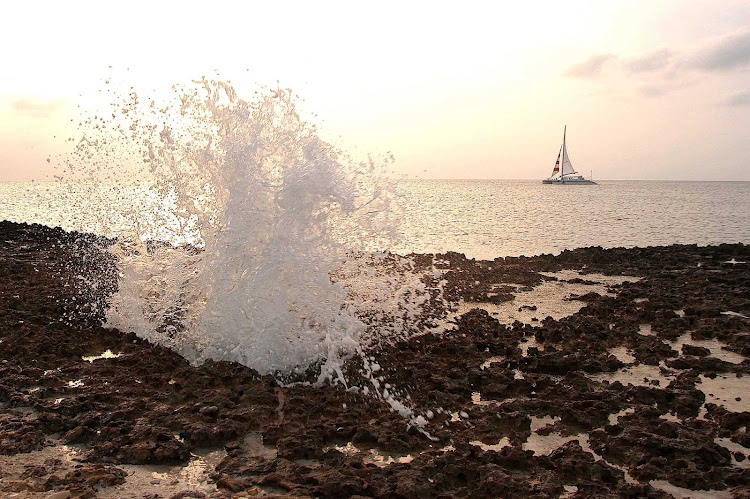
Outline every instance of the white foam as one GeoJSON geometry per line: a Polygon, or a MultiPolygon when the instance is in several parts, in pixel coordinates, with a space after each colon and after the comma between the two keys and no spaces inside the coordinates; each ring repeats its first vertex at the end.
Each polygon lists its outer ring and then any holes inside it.
{"type": "Polygon", "coordinates": [[[106,359],[119,358],[124,354],[120,353],[114,354],[109,348],[107,350],[98,355],[90,356],[82,356],[82,360],[92,363],[96,360],[102,359],[106,359]]]}
{"type": "MultiPolygon", "coordinates": [[[[170,347],[197,363],[209,358],[236,361],[264,373],[301,371],[315,362],[323,362],[322,379],[340,379],[339,361],[356,353],[367,328],[360,317],[376,310],[402,321],[391,328],[403,330],[403,321],[415,322],[429,294],[441,293],[414,272],[412,260],[371,252],[396,240],[397,210],[391,209],[395,191],[385,174],[392,160],[356,162],[320,138],[314,125],[301,119],[292,91],[280,88],[258,94],[253,100],[243,100],[227,82],[202,80],[176,88],[173,100],[157,101],[135,94],[115,96],[112,108],[84,120],[81,141],[62,172],[85,203],[87,194],[111,198],[109,204],[120,216],[107,213],[108,226],[96,232],[119,236],[111,251],[119,260],[120,285],[107,315],[108,324],[170,347]],[[146,240],[166,241],[171,244],[147,248],[146,240]]],[[[441,272],[433,269],[437,281],[441,272]]]]}
{"type": "Polygon", "coordinates": [[[133,93],[116,97],[112,107],[84,121],[83,138],[65,163],[67,180],[85,202],[87,195],[108,198],[111,209],[121,216],[106,213],[107,226],[93,231],[118,237],[110,252],[118,258],[119,288],[107,313],[107,324],[174,349],[195,364],[210,359],[235,361],[265,373],[275,374],[281,379],[319,365],[317,383],[341,383],[378,397],[420,429],[428,423],[411,409],[408,395],[395,388],[383,390],[375,376],[379,363],[365,357],[363,349],[394,338],[445,330],[447,322],[438,317],[430,322],[422,320],[431,298],[442,301],[442,271],[432,268],[417,270],[413,259],[378,251],[397,241],[398,209],[393,209],[395,193],[388,171],[392,158],[356,162],[319,137],[316,127],[300,118],[292,91],[280,88],[259,93],[253,100],[243,100],[227,82],[201,80],[185,86],[176,86],[174,99],[156,102],[133,93]],[[354,356],[362,356],[364,365],[359,380],[345,379],[341,363],[354,356]]]}

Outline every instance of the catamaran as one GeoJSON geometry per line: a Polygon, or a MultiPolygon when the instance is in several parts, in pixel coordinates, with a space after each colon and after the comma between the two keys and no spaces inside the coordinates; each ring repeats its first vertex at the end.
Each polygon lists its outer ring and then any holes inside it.
{"type": "Polygon", "coordinates": [[[563,142],[559,153],[551,176],[543,180],[543,184],[564,184],[587,185],[597,185],[593,180],[585,178],[576,172],[570,161],[566,146],[566,127],[565,125],[564,132],[563,142]]]}

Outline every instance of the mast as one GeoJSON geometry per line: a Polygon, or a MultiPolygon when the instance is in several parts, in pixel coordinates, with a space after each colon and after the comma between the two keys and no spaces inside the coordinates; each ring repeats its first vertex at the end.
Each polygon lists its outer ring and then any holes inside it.
{"type": "Polygon", "coordinates": [[[564,167],[565,155],[566,147],[565,149],[566,135],[566,130],[567,126],[565,124],[564,129],[564,136],[562,150],[562,157],[560,173],[561,177],[560,178],[562,182],[564,175],[564,167]]]}

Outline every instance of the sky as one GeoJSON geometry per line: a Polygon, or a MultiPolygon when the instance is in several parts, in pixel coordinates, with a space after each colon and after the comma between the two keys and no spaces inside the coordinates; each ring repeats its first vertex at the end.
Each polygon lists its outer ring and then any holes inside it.
{"type": "Polygon", "coordinates": [[[5,2],[2,7],[0,79],[0,180],[46,179],[52,172],[46,159],[71,147],[64,139],[75,134],[78,108],[93,107],[105,80],[113,75],[138,89],[157,93],[205,75],[229,79],[249,97],[260,85],[291,87],[326,139],[355,156],[394,154],[396,171],[414,178],[540,179],[550,175],[567,124],[569,156],[577,170],[596,179],[750,180],[750,0],[605,0],[457,2],[313,2],[135,1],[121,2],[5,2]]]}

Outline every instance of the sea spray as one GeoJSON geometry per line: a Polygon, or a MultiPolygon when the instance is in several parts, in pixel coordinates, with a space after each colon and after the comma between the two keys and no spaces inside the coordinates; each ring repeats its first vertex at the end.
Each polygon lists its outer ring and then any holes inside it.
{"type": "Polygon", "coordinates": [[[441,328],[434,318],[441,316],[441,273],[429,264],[379,251],[394,241],[398,219],[394,191],[384,173],[391,160],[355,162],[320,138],[315,127],[300,118],[291,90],[279,88],[258,93],[250,102],[239,97],[230,83],[200,80],[185,86],[175,86],[173,99],[163,102],[142,98],[135,91],[116,97],[108,110],[82,120],[82,136],[73,154],[63,162],[63,177],[78,189],[109,193],[109,209],[100,230],[118,238],[110,249],[118,258],[119,290],[112,298],[107,317],[108,323],[174,349],[193,362],[216,359],[236,361],[287,382],[315,367],[317,383],[332,382],[379,397],[417,424],[425,423],[408,406],[408,396],[386,383],[373,354],[385,343],[441,328]],[[360,367],[356,377],[344,372],[344,360],[353,358],[360,367]]]}
{"type": "Polygon", "coordinates": [[[279,88],[251,102],[240,99],[228,83],[202,80],[188,89],[180,89],[178,114],[170,113],[168,107],[156,114],[170,118],[158,126],[143,126],[143,120],[134,108],[127,109],[138,123],[128,129],[140,131],[157,197],[174,199],[177,234],[203,248],[192,255],[166,245],[123,258],[124,287],[113,302],[108,319],[110,324],[125,327],[139,321],[139,328],[151,339],[171,346],[195,362],[208,358],[238,361],[263,373],[289,372],[323,359],[332,364],[350,353],[364,325],[344,306],[345,292],[342,286],[331,282],[330,275],[343,259],[345,248],[331,234],[345,224],[367,233],[366,217],[360,216],[363,205],[373,214],[381,201],[364,185],[369,179],[362,170],[375,165],[345,164],[340,153],[319,138],[314,127],[300,120],[290,91],[279,88]],[[145,314],[137,309],[138,304],[145,306],[145,314]]]}

